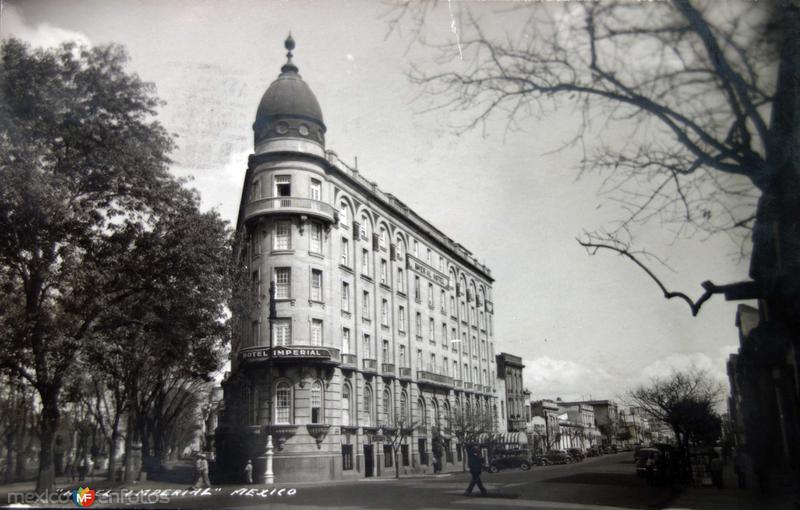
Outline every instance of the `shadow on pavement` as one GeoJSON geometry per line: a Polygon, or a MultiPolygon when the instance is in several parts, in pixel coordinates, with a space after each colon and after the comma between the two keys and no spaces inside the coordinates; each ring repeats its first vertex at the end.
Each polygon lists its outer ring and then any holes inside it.
{"type": "Polygon", "coordinates": [[[645,480],[637,478],[629,474],[615,473],[580,473],[577,474],[544,480],[544,483],[588,484],[591,485],[609,485],[631,487],[642,487],[646,485],[645,480]]]}

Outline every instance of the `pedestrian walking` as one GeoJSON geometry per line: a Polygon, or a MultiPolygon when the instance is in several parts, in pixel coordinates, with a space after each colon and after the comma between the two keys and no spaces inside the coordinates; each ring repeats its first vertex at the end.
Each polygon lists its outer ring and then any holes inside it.
{"type": "Polygon", "coordinates": [[[465,496],[470,496],[475,485],[477,485],[482,495],[484,496],[488,493],[481,481],[480,476],[482,469],[482,464],[479,447],[475,446],[470,450],[468,450],[468,465],[471,476],[470,482],[465,492],[465,496]]]}
{"type": "Polygon", "coordinates": [[[245,477],[247,485],[248,484],[252,484],[253,482],[253,467],[251,459],[248,459],[247,463],[244,469],[245,477]]]}
{"type": "Polygon", "coordinates": [[[734,463],[734,469],[737,476],[738,486],[741,489],[746,489],[746,484],[747,472],[750,470],[750,462],[749,457],[746,451],[743,447],[736,448],[734,463]]]}
{"type": "Polygon", "coordinates": [[[209,479],[208,472],[208,464],[206,458],[204,454],[200,453],[197,457],[195,465],[196,475],[196,481],[193,488],[204,487],[210,487],[211,485],[209,479]]]}

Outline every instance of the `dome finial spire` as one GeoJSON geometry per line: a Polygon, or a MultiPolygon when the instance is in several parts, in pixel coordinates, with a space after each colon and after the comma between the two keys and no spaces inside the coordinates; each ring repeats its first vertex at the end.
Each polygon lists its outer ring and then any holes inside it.
{"type": "Polygon", "coordinates": [[[298,73],[298,68],[292,61],[293,54],[292,51],[295,47],[295,42],[291,35],[290,31],[284,43],[284,47],[288,50],[286,56],[288,61],[281,68],[282,73],[293,72],[298,73]]]}

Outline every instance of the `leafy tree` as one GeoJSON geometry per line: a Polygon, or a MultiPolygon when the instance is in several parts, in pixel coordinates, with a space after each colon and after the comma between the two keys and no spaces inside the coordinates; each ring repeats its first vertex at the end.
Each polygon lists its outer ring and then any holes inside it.
{"type": "MultiPolygon", "coordinates": [[[[13,38],[3,42],[0,75],[0,200],[0,283],[6,296],[0,315],[0,366],[29,382],[36,390],[41,403],[39,470],[37,492],[53,488],[53,442],[60,419],[59,399],[67,377],[84,359],[87,347],[149,316],[135,314],[147,306],[161,321],[143,321],[160,326],[151,330],[164,352],[193,359],[196,365],[207,365],[213,355],[206,349],[179,351],[186,343],[163,341],[173,333],[194,339],[192,320],[215,321],[208,306],[198,306],[207,291],[215,299],[219,293],[195,274],[185,274],[187,257],[215,259],[226,256],[212,251],[221,244],[203,243],[177,258],[166,243],[167,225],[174,225],[172,240],[180,240],[180,213],[197,206],[197,197],[183,189],[168,171],[168,153],[173,147],[172,139],[153,117],[159,104],[151,85],[124,71],[127,56],[121,47],[113,45],[85,49],[68,43],[54,50],[33,50],[13,38]],[[176,324],[167,327],[167,315],[176,314],[176,324]],[[113,320],[125,316],[125,325],[113,320]]],[[[199,228],[215,224],[210,233],[214,241],[220,228],[214,215],[193,214],[189,219],[208,219],[199,228]]],[[[186,248],[201,235],[196,231],[178,246],[186,248]]],[[[130,365],[141,360],[120,356],[119,361],[130,365]]]]}
{"type": "Polygon", "coordinates": [[[722,392],[719,384],[713,381],[706,371],[692,368],[684,372],[674,371],[667,377],[654,379],[647,385],[642,385],[632,390],[628,396],[630,405],[641,408],[649,417],[656,421],[663,422],[671,428],[675,435],[679,448],[685,452],[691,443],[703,443],[710,442],[719,437],[721,420],[714,410],[722,392]]]}

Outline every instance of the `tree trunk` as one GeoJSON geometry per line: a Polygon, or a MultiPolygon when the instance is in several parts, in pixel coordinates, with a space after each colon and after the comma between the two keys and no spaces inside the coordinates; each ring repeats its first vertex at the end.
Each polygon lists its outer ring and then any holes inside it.
{"type": "Polygon", "coordinates": [[[54,466],[54,456],[53,458],[55,434],[58,428],[60,416],[60,412],[58,408],[58,392],[52,390],[41,393],[42,405],[40,431],[40,439],[39,468],[36,487],[36,492],[41,494],[46,491],[52,491],[55,485],[54,466]]]}
{"type": "Polygon", "coordinates": [[[395,463],[396,479],[399,479],[399,470],[400,466],[399,459],[399,444],[397,449],[393,445],[393,452],[395,463]]]}
{"type": "Polygon", "coordinates": [[[15,433],[12,431],[8,433],[7,432],[5,445],[6,447],[6,468],[4,478],[4,483],[9,483],[12,481],[13,467],[13,461],[14,439],[15,433]]]}
{"type": "Polygon", "coordinates": [[[116,459],[118,447],[119,432],[119,428],[118,424],[119,418],[117,417],[114,422],[108,446],[109,446],[108,451],[108,470],[107,479],[113,482],[116,478],[116,468],[117,464],[116,459]]]}

